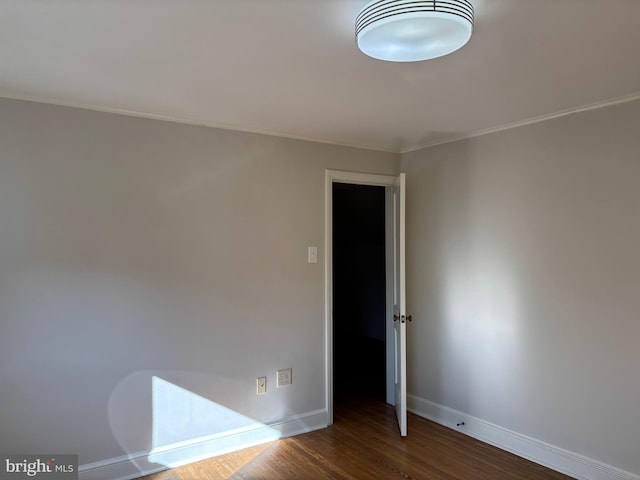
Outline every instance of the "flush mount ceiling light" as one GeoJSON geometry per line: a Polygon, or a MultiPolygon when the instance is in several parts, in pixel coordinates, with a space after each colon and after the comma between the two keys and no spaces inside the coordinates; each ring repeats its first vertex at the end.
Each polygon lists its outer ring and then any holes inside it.
{"type": "Polygon", "coordinates": [[[368,56],[382,60],[400,62],[408,62],[432,59],[454,52],[466,44],[470,38],[473,28],[473,7],[470,1],[465,0],[427,1],[397,0],[373,0],[364,7],[356,19],[356,38],[359,49],[368,56]]]}

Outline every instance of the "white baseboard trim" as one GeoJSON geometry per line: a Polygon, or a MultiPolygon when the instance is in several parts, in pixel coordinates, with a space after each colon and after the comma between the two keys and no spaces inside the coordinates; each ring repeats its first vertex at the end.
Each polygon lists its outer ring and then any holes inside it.
{"type": "Polygon", "coordinates": [[[640,476],[594,460],[535,439],[509,430],[459,411],[429,401],[413,395],[407,395],[408,411],[420,416],[524,458],[570,476],[578,480],[640,480],[640,476]],[[463,426],[457,427],[459,422],[464,422],[463,426]]]}
{"type": "Polygon", "coordinates": [[[283,438],[327,427],[328,423],[328,413],[326,408],[289,417],[262,425],[257,423],[255,427],[239,429],[224,434],[168,446],[158,450],[137,452],[89,464],[79,465],[79,480],[130,480],[171,468],[267,442],[276,438],[283,438]]]}

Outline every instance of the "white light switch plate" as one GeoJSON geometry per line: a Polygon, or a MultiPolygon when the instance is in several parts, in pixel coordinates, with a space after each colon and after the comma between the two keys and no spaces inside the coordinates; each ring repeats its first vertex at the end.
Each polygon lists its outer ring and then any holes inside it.
{"type": "Polygon", "coordinates": [[[318,248],[315,246],[309,246],[308,249],[308,263],[317,263],[318,261],[318,248]]]}

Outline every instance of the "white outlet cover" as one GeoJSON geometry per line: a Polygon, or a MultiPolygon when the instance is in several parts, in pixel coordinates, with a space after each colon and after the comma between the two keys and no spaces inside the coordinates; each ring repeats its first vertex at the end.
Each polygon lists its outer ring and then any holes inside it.
{"type": "Polygon", "coordinates": [[[262,395],[266,393],[266,381],[267,381],[266,377],[258,377],[256,383],[257,391],[257,395],[262,395]]]}
{"type": "Polygon", "coordinates": [[[277,371],[277,386],[278,388],[292,384],[292,370],[293,369],[289,368],[288,369],[284,369],[280,370],[277,371]]]}

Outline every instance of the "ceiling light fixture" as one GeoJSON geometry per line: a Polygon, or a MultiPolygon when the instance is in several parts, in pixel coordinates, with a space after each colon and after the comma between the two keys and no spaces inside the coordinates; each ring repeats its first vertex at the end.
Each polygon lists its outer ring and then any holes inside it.
{"type": "Polygon", "coordinates": [[[472,35],[474,11],[471,2],[467,0],[427,1],[401,0],[374,0],[365,5],[356,19],[356,38],[359,49],[368,56],[382,60],[400,62],[408,62],[432,59],[454,52],[466,44],[472,35]]]}

